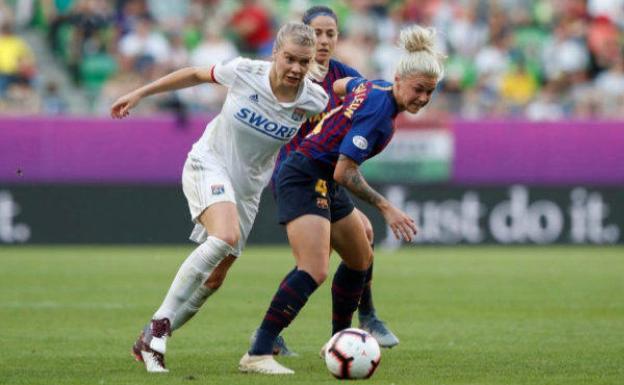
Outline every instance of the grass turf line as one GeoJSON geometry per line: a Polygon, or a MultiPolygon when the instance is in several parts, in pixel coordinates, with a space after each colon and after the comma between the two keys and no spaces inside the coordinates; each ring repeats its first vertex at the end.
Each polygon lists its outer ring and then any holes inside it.
{"type": "MultiPolygon", "coordinates": [[[[288,343],[301,356],[279,360],[296,371],[295,376],[275,378],[237,373],[237,362],[248,346],[248,337],[260,321],[280,279],[294,265],[288,248],[249,247],[233,268],[222,290],[210,299],[197,317],[176,333],[169,344],[167,358],[171,373],[164,375],[147,374],[130,356],[130,348],[140,329],[160,303],[178,267],[192,247],[51,247],[0,247],[0,384],[335,384],[317,355],[320,347],[330,336],[330,282],[324,283],[285,334],[288,343]]],[[[394,252],[377,251],[373,294],[379,314],[402,340],[397,348],[383,351],[381,365],[369,384],[623,384],[624,376],[624,249],[620,247],[508,247],[417,247],[394,252]]]]}

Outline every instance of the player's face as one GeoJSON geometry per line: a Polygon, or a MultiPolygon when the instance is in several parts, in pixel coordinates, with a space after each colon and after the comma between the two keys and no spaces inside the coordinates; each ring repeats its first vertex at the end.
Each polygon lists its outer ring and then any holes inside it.
{"type": "Polygon", "coordinates": [[[275,69],[277,76],[277,80],[281,85],[289,87],[298,87],[303,80],[309,68],[314,56],[314,48],[303,46],[287,41],[284,46],[274,53],[275,69]]]}
{"type": "Polygon", "coordinates": [[[314,18],[309,24],[315,31],[317,40],[315,61],[321,64],[327,65],[334,52],[338,38],[338,30],[336,22],[331,16],[322,16],[322,15],[314,18]]]}
{"type": "Polygon", "coordinates": [[[396,77],[394,95],[398,105],[401,110],[405,110],[411,113],[416,113],[429,102],[438,82],[438,78],[417,74],[414,74],[403,77],[396,77]]]}

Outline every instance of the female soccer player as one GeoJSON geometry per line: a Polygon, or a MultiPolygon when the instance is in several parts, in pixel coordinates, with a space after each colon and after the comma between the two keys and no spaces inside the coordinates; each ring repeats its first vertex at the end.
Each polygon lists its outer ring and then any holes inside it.
{"type": "Polygon", "coordinates": [[[153,316],[148,329],[141,336],[133,348],[134,355],[144,363],[148,372],[167,372],[164,361],[167,339],[171,334],[171,321],[175,319],[177,313],[204,282],[218,281],[241,253],[254,221],[262,191],[269,181],[279,148],[293,137],[304,120],[323,111],[328,99],[322,88],[304,78],[314,58],[316,39],[313,29],[301,23],[287,23],[277,34],[272,63],[239,58],[228,63],[204,69],[187,68],[176,71],[117,100],[110,109],[113,118],[123,118],[143,98],[153,94],[206,83],[217,83],[228,87],[229,91],[221,112],[207,126],[205,132],[189,153],[182,175],[183,188],[195,226],[190,238],[200,244],[182,264],[160,307],[153,316]]]}
{"type": "MultiPolygon", "coordinates": [[[[317,123],[321,120],[322,116],[341,104],[343,100],[333,90],[332,86],[335,80],[347,77],[362,77],[356,70],[333,59],[332,56],[335,50],[338,37],[337,17],[331,9],[325,6],[310,7],[304,14],[301,20],[315,30],[317,40],[315,60],[318,66],[313,67],[308,75],[324,89],[329,96],[329,102],[324,112],[305,121],[291,141],[283,146],[279,153],[272,179],[272,187],[276,185],[277,173],[281,163],[299,144],[312,130],[317,123]]],[[[398,338],[377,317],[373,306],[371,289],[372,269],[372,264],[367,273],[366,284],[359,306],[359,313],[360,327],[370,332],[383,347],[393,347],[399,343],[398,338]]],[[[179,310],[171,324],[172,331],[177,330],[199,311],[205,300],[224,282],[226,270],[221,268],[217,274],[213,274],[179,310]]],[[[374,237],[372,226],[368,218],[356,208],[356,212],[362,221],[369,241],[372,245],[374,237]]],[[[274,354],[289,355],[293,354],[287,347],[283,339],[280,335],[275,341],[274,354]]]]}
{"type": "MultiPolygon", "coordinates": [[[[302,21],[314,29],[317,37],[316,54],[315,59],[318,65],[308,75],[321,85],[329,96],[329,102],[323,114],[311,118],[303,124],[296,136],[280,150],[272,178],[272,186],[276,185],[279,168],[282,162],[301,142],[313,129],[323,116],[342,104],[342,98],[333,91],[332,85],[337,80],[348,77],[361,77],[358,71],[332,58],[338,39],[338,18],[331,8],[324,6],[313,6],[304,13],[302,21]]],[[[382,347],[395,347],[399,342],[398,338],[387,328],[383,321],[377,318],[372,298],[371,284],[373,272],[372,263],[367,273],[365,287],[358,308],[360,327],[370,332],[382,347]]],[[[374,232],[370,221],[364,213],[355,208],[355,212],[362,222],[369,242],[373,247],[374,241],[374,232]]],[[[280,348],[284,348],[283,340],[280,340],[280,348]]]]}
{"type": "Polygon", "coordinates": [[[393,135],[395,118],[400,111],[416,113],[429,102],[432,94],[443,74],[442,56],[434,49],[434,31],[416,25],[401,31],[401,42],[406,51],[398,64],[394,84],[380,80],[370,81],[360,78],[347,78],[336,81],[332,87],[339,94],[347,94],[344,103],[327,114],[280,167],[276,189],[280,222],[285,224],[297,267],[280,285],[266,313],[251,349],[240,360],[239,367],[240,371],[273,374],[291,374],[295,372],[278,363],[271,354],[274,340],[293,320],[315,290],[327,278],[330,246],[338,251],[343,261],[334,277],[332,287],[332,324],[334,333],[349,327],[364,287],[365,279],[372,257],[372,250],[366,238],[362,222],[356,213],[345,188],[378,209],[397,238],[411,241],[417,230],[414,221],[368,185],[359,170],[359,165],[384,149],[393,135]]]}

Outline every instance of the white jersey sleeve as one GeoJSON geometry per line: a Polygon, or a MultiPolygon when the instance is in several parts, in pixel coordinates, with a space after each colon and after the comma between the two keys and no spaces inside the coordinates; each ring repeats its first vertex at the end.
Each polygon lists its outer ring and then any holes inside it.
{"type": "Polygon", "coordinates": [[[314,116],[322,112],[326,109],[327,104],[329,100],[329,97],[323,88],[319,85],[313,82],[306,78],[305,81],[305,92],[306,94],[304,99],[305,101],[303,107],[307,112],[309,117],[314,116]]]}
{"type": "Polygon", "coordinates": [[[236,79],[237,75],[237,70],[241,64],[249,61],[250,60],[239,57],[228,62],[214,65],[212,75],[214,80],[215,80],[220,84],[225,86],[229,88],[233,85],[236,79]]]}

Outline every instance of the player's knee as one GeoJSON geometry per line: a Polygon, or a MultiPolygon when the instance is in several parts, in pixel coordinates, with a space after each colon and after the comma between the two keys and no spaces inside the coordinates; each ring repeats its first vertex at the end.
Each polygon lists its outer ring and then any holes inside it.
{"type": "Polygon", "coordinates": [[[326,270],[322,270],[315,272],[313,275],[313,277],[317,284],[320,285],[327,279],[328,275],[328,271],[326,270]]]}
{"type": "Polygon", "coordinates": [[[374,231],[370,223],[371,222],[368,222],[368,226],[365,225],[365,232],[369,243],[372,244],[374,241],[374,231]]]}
{"type": "Polygon", "coordinates": [[[237,227],[236,229],[223,230],[218,232],[214,234],[213,235],[229,245],[233,247],[237,247],[240,237],[240,232],[237,227]]]}
{"type": "Polygon", "coordinates": [[[314,268],[304,268],[303,270],[307,272],[315,281],[318,285],[320,285],[327,279],[328,275],[328,268],[324,267],[316,267],[314,268]]]}
{"type": "Polygon", "coordinates": [[[362,224],[364,228],[366,236],[368,240],[369,244],[372,244],[374,240],[374,232],[371,221],[369,219],[363,212],[359,211],[358,210],[359,217],[362,224]]]}

